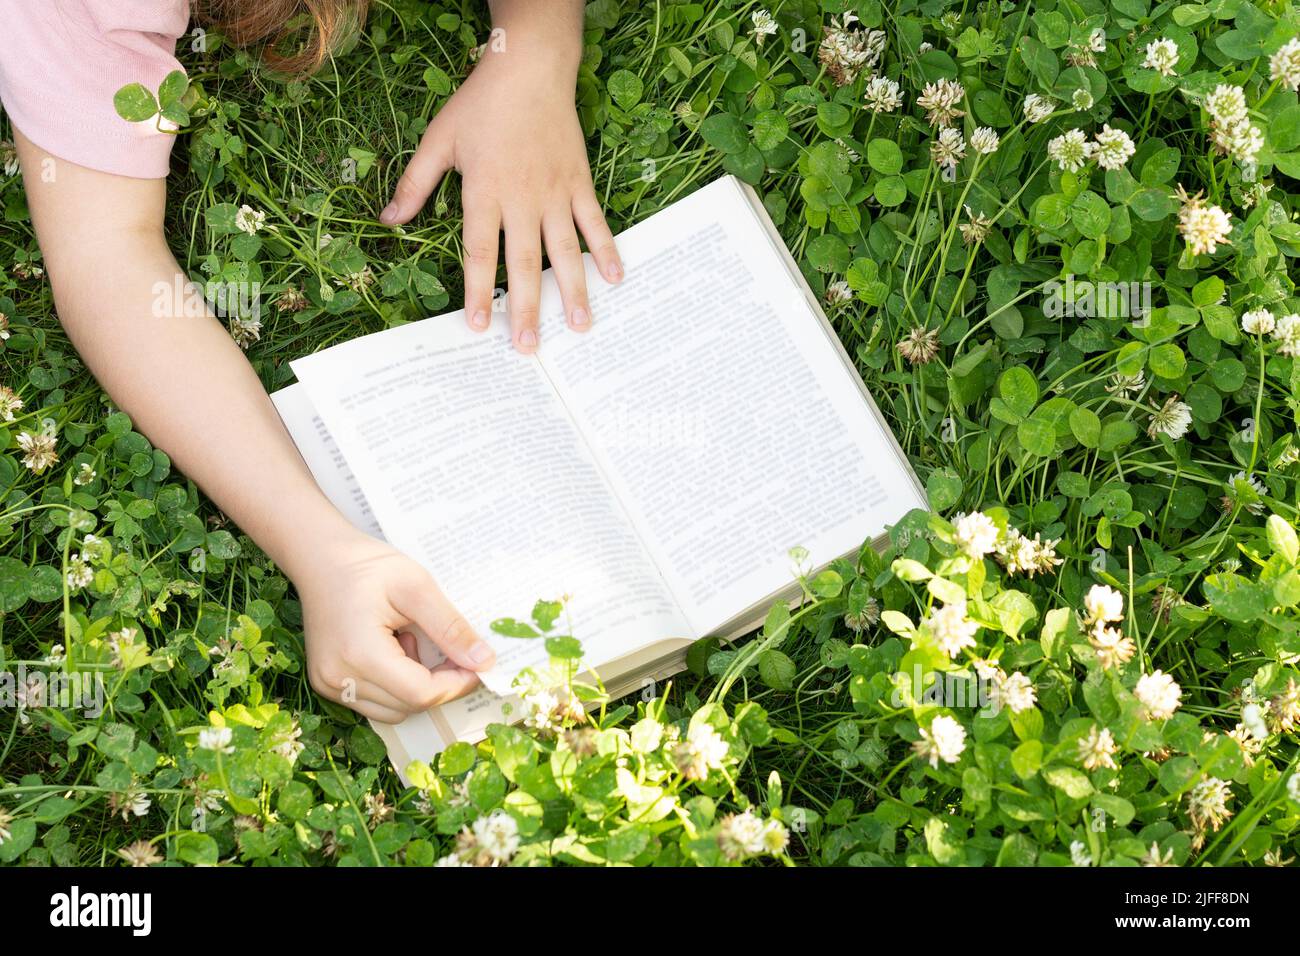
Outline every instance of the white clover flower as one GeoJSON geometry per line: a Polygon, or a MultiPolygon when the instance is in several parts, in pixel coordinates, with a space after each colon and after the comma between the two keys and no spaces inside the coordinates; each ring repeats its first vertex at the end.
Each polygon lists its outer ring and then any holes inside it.
{"type": "Polygon", "coordinates": [[[1176,865],[1173,850],[1162,851],[1158,842],[1153,841],[1141,861],[1142,867],[1171,867],[1176,865]]]}
{"type": "Polygon", "coordinates": [[[945,605],[931,612],[925,623],[936,644],[949,658],[953,658],[964,649],[975,646],[976,642],[974,637],[980,626],[967,616],[965,601],[945,605]]]}
{"type": "Polygon", "coordinates": [[[1263,135],[1259,129],[1247,120],[1243,119],[1231,122],[1212,122],[1212,139],[1215,149],[1220,153],[1231,157],[1239,163],[1244,165],[1253,163],[1264,142],[1263,135]]]}
{"type": "Polygon", "coordinates": [[[56,440],[53,435],[44,433],[21,432],[15,440],[23,455],[22,464],[35,474],[40,474],[53,465],[57,463],[56,440]]]}
{"type": "Polygon", "coordinates": [[[818,49],[818,59],[826,68],[828,75],[837,86],[845,86],[853,83],[862,71],[874,68],[884,51],[887,39],[886,33],[882,30],[854,30],[849,27],[859,19],[853,13],[845,13],[839,18],[832,18],[830,25],[823,27],[823,37],[818,49]]]}
{"type": "Polygon", "coordinates": [[[968,244],[975,242],[981,242],[986,238],[993,223],[993,219],[973,211],[967,203],[964,208],[969,221],[958,226],[963,238],[963,243],[968,244]]]}
{"type": "Polygon", "coordinates": [[[924,727],[919,728],[920,739],[913,743],[913,750],[920,757],[928,762],[932,768],[937,768],[940,761],[947,763],[956,763],[964,750],[966,734],[964,727],[952,717],[945,715],[938,715],[933,718],[928,728],[924,727]]]}
{"type": "Polygon", "coordinates": [[[1275,329],[1276,325],[1273,313],[1267,309],[1259,309],[1245,312],[1241,318],[1241,328],[1248,334],[1269,334],[1275,329]]]}
{"type": "Polygon", "coordinates": [[[1092,154],[1101,168],[1111,170],[1122,168],[1135,153],[1136,147],[1133,141],[1125,131],[1107,125],[1095,135],[1092,154]]]}
{"type": "Polygon", "coordinates": [[[1087,852],[1086,845],[1081,841],[1076,840],[1071,842],[1069,847],[1072,865],[1076,867],[1090,867],[1094,864],[1091,857],[1087,852]]]}
{"type": "Polygon", "coordinates": [[[265,225],[266,214],[244,203],[235,215],[235,226],[241,231],[249,235],[254,235],[265,225]]]}
{"type": "Polygon", "coordinates": [[[1289,799],[1300,804],[1300,773],[1293,773],[1287,782],[1286,788],[1289,799]]]}
{"type": "Polygon", "coordinates": [[[275,737],[270,749],[274,752],[284,757],[290,764],[294,764],[306,747],[299,739],[303,733],[301,727],[295,722],[288,731],[280,734],[275,737]]]}
{"type": "Polygon", "coordinates": [[[1105,626],[1102,622],[1096,622],[1091,627],[1088,633],[1089,642],[1095,652],[1098,664],[1104,670],[1116,670],[1130,661],[1136,652],[1136,644],[1117,628],[1105,626]]]}
{"type": "Polygon", "coordinates": [[[990,127],[979,127],[971,134],[969,142],[975,152],[986,155],[996,152],[1001,141],[995,130],[990,127]]]}
{"type": "Polygon", "coordinates": [[[1144,370],[1139,369],[1135,374],[1131,375],[1116,373],[1109,377],[1108,383],[1105,387],[1106,391],[1112,394],[1135,393],[1141,392],[1145,387],[1146,383],[1144,370]]]}
{"type": "Polygon", "coordinates": [[[1025,117],[1029,123],[1035,124],[1045,121],[1054,111],[1056,105],[1053,100],[1035,93],[1030,93],[1024,99],[1022,108],[1025,117]]]}
{"type": "Polygon", "coordinates": [[[1227,781],[1214,777],[1208,777],[1195,785],[1188,795],[1188,814],[1196,830],[1202,832],[1208,830],[1217,831],[1227,819],[1232,816],[1232,811],[1228,809],[1227,804],[1234,796],[1227,781]]]}
{"type": "Polygon", "coordinates": [[[954,522],[954,532],[957,543],[968,556],[978,559],[992,552],[996,549],[1000,533],[998,528],[991,518],[979,511],[958,515],[954,522]]]}
{"type": "Polygon", "coordinates": [[[952,120],[965,115],[964,111],[956,107],[965,97],[965,87],[959,82],[941,78],[924,86],[922,94],[916,98],[916,104],[927,111],[927,119],[931,126],[948,127],[952,120]]]}
{"type": "Polygon", "coordinates": [[[1214,254],[1220,244],[1228,244],[1232,228],[1229,215],[1218,205],[1205,205],[1199,194],[1189,197],[1179,185],[1177,192],[1182,204],[1179,214],[1179,229],[1192,255],[1214,254]]]}
{"type": "Polygon", "coordinates": [[[1171,395],[1151,417],[1147,433],[1153,438],[1162,433],[1174,440],[1181,439],[1191,427],[1193,417],[1190,405],[1180,400],[1177,395],[1171,395]]]}
{"type": "Polygon", "coordinates": [[[84,486],[94,481],[97,477],[97,473],[90,463],[83,462],[79,467],[74,479],[74,485],[79,486],[84,486]]]}
{"type": "Polygon", "coordinates": [[[992,703],[995,711],[1006,707],[1013,713],[1019,714],[1032,708],[1036,702],[1036,691],[1032,681],[1022,672],[1014,672],[1009,675],[1004,675],[1000,671],[995,675],[991,691],[992,703]]]}
{"type": "Polygon", "coordinates": [[[1272,183],[1264,182],[1255,182],[1245,191],[1241,201],[1243,208],[1249,209],[1268,198],[1269,193],[1273,187],[1272,183]]]}
{"type": "Polygon", "coordinates": [[[130,816],[143,817],[148,813],[151,806],[151,799],[149,795],[136,789],[134,786],[119,797],[117,806],[124,820],[128,819],[130,816]]]}
{"type": "Polygon", "coordinates": [[[1289,357],[1300,357],[1300,314],[1290,313],[1280,317],[1272,331],[1273,338],[1279,343],[1278,352],[1289,357]]]}
{"type": "Polygon", "coordinates": [[[849,301],[853,299],[853,291],[846,280],[841,279],[829,284],[824,296],[826,302],[831,305],[841,304],[849,301]]]}
{"type": "Polygon", "coordinates": [[[1178,45],[1172,40],[1167,38],[1160,38],[1146,45],[1143,67],[1154,70],[1166,77],[1176,75],[1176,69],[1179,57],[1178,45]]]}
{"type": "Polygon", "coordinates": [[[940,344],[938,330],[919,327],[912,328],[897,344],[897,351],[913,365],[923,365],[933,360],[939,351],[940,344]]]}
{"type": "Polygon", "coordinates": [[[762,45],[766,37],[775,34],[778,29],[778,25],[770,12],[764,9],[757,9],[751,15],[752,33],[758,46],[762,45]]]}
{"type": "Polygon", "coordinates": [[[952,127],[944,127],[939,132],[938,136],[931,144],[931,152],[934,162],[941,166],[954,166],[965,156],[965,139],[960,131],[952,127]]]}
{"type": "Polygon", "coordinates": [[[1060,539],[1042,540],[1039,533],[1035,533],[1031,539],[1012,527],[999,542],[996,553],[1001,562],[1010,574],[1023,573],[1032,578],[1037,573],[1049,572],[1064,561],[1054,551],[1060,539]]]}
{"type": "Polygon", "coordinates": [[[520,840],[517,822],[510,814],[503,810],[498,809],[487,815],[477,818],[473,823],[471,829],[478,846],[490,856],[492,860],[498,863],[507,863],[519,849],[520,840]]]}
{"type": "Polygon", "coordinates": [[[20,167],[15,144],[9,140],[0,140],[0,169],[6,177],[16,175],[20,167]]]}
{"type": "Polygon", "coordinates": [[[1098,26],[1090,33],[1088,44],[1088,49],[1092,52],[1097,53],[1106,51],[1106,39],[1104,30],[1098,26]]]}
{"type": "Polygon", "coordinates": [[[1076,111],[1084,111],[1090,109],[1094,104],[1094,100],[1093,96],[1089,90],[1079,87],[1071,95],[1071,104],[1076,111]]]}
{"type": "Polygon", "coordinates": [[[1228,480],[1228,498],[1230,502],[1235,503],[1240,502],[1245,510],[1254,515],[1261,515],[1265,508],[1262,498],[1267,491],[1258,478],[1252,474],[1248,475],[1243,471],[1239,471],[1228,480]]]}
{"type": "Polygon", "coordinates": [[[689,727],[685,743],[692,753],[706,768],[713,769],[721,768],[729,752],[729,745],[713,727],[706,723],[700,722],[689,727]]]}
{"type": "Polygon", "coordinates": [[[1270,79],[1279,83],[1282,87],[1291,91],[1300,90],[1300,37],[1292,39],[1282,46],[1270,59],[1270,79]]]}
{"type": "Polygon", "coordinates": [[[526,726],[543,731],[549,731],[558,727],[557,714],[560,704],[558,696],[549,689],[539,688],[524,694],[521,699],[526,711],[524,721],[526,726]]]}
{"type": "Polygon", "coordinates": [[[107,642],[112,654],[114,666],[120,668],[124,667],[124,656],[136,647],[136,639],[139,633],[137,629],[132,627],[125,627],[120,630],[108,633],[107,642]]]}
{"type": "Polygon", "coordinates": [[[1242,721],[1238,726],[1249,732],[1252,737],[1261,740],[1270,736],[1265,716],[1265,709],[1269,703],[1250,702],[1245,704],[1242,709],[1242,721]]]}
{"type": "Polygon", "coordinates": [[[472,864],[462,860],[458,854],[452,853],[438,859],[433,866],[438,867],[472,867],[472,864]]]}
{"type": "Polygon", "coordinates": [[[775,819],[769,819],[765,825],[763,836],[763,842],[764,852],[773,855],[777,855],[785,851],[789,843],[789,831],[781,822],[775,819]]]}
{"type": "Polygon", "coordinates": [[[1047,147],[1047,155],[1062,171],[1076,172],[1086,163],[1094,148],[1093,144],[1089,143],[1084,132],[1079,129],[1073,129],[1050,140],[1047,147]]]}
{"type": "Polygon", "coordinates": [[[1091,771],[1101,768],[1116,770],[1120,769],[1113,757],[1118,748],[1109,728],[1100,728],[1094,724],[1087,735],[1078,741],[1078,756],[1085,769],[1091,771]]]}
{"type": "Polygon", "coordinates": [[[1205,98],[1204,107],[1213,119],[1220,123],[1233,123],[1247,119],[1247,109],[1243,87],[1227,84],[1220,84],[1205,98]]]}
{"type": "Polygon", "coordinates": [[[233,735],[232,729],[226,725],[218,727],[209,727],[200,731],[198,745],[200,749],[226,754],[232,754],[235,749],[232,743],[233,735]]]}
{"type": "Polygon", "coordinates": [[[903,95],[898,83],[891,79],[878,76],[872,78],[868,83],[864,92],[864,98],[865,108],[875,113],[892,113],[901,107],[903,100],[903,95]]]}
{"type": "Polygon", "coordinates": [[[70,590],[75,591],[88,587],[93,581],[95,572],[84,560],[82,555],[70,557],[66,576],[66,580],[70,590]]]}
{"type": "Polygon", "coordinates": [[[14,390],[6,386],[0,386],[0,419],[7,422],[11,422],[15,420],[16,413],[24,407],[24,403],[14,390]]]}
{"type": "Polygon", "coordinates": [[[1254,736],[1246,725],[1240,721],[1226,736],[1233,740],[1238,746],[1244,765],[1248,767],[1254,766],[1256,756],[1261,752],[1263,745],[1263,740],[1254,736]]]}
{"type": "Polygon", "coordinates": [[[723,818],[719,831],[718,843],[724,857],[730,860],[740,860],[763,853],[765,849],[765,822],[749,810],[740,813],[730,814],[723,818]]]}
{"type": "Polygon", "coordinates": [[[229,332],[232,339],[240,348],[245,350],[251,345],[259,340],[262,328],[261,320],[253,317],[233,317],[229,324],[229,332]]]}
{"type": "Polygon", "coordinates": [[[1124,614],[1124,599],[1122,594],[1106,585],[1096,584],[1091,587],[1083,599],[1086,612],[1086,620],[1088,624],[1122,621],[1124,614]]]}
{"type": "Polygon", "coordinates": [[[1145,717],[1150,720],[1164,720],[1171,717],[1181,704],[1181,688],[1171,677],[1159,669],[1140,677],[1134,689],[1134,693],[1142,707],[1145,717]]]}

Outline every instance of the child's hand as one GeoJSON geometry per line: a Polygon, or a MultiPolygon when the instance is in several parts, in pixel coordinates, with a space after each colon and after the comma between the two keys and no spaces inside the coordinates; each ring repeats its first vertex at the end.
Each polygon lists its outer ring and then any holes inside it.
{"type": "Polygon", "coordinates": [[[316,692],[384,723],[397,723],[410,714],[468,693],[479,681],[474,671],[489,668],[496,658],[490,646],[479,638],[420,565],[383,543],[358,532],[331,551],[316,556],[311,573],[294,579],[303,604],[309,680],[316,692]],[[432,672],[416,659],[413,626],[428,636],[450,659],[432,672]]]}
{"type": "Polygon", "coordinates": [[[560,289],[570,328],[585,330],[591,323],[577,224],[604,278],[611,283],[622,279],[622,266],[593,188],[584,141],[574,105],[576,70],[581,51],[581,5],[546,3],[516,14],[524,18],[543,15],[552,21],[577,16],[571,25],[528,22],[502,30],[503,50],[489,47],[472,73],[432,121],[379,220],[387,224],[408,222],[419,210],[448,169],[455,168],[463,175],[465,315],[472,327],[483,331],[489,324],[496,273],[499,231],[506,231],[505,252],[513,342],[520,351],[531,352],[538,346],[538,307],[543,240],[560,289]]]}

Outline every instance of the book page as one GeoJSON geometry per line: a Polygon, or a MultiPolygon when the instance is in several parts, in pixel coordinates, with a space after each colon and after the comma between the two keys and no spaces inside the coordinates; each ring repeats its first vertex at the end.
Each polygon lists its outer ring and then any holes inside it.
{"type": "Polygon", "coordinates": [[[629,512],[689,620],[699,633],[707,633],[792,582],[791,547],[803,546],[813,567],[855,550],[923,500],[889,436],[768,234],[736,180],[728,177],[711,184],[625,232],[617,240],[628,278],[613,288],[589,278],[594,328],[583,336],[566,330],[555,283],[544,281],[541,362],[629,512]]]}
{"type": "MultiPolygon", "coordinates": [[[[507,721],[512,713],[518,713],[519,701],[515,698],[504,698],[481,686],[466,696],[423,712],[413,714],[397,726],[370,722],[388,746],[398,772],[405,782],[405,766],[413,759],[429,760],[455,740],[475,740],[483,738],[488,723],[507,721]]],[[[314,478],[327,497],[353,525],[381,540],[385,538],[356,479],[322,421],[313,408],[303,386],[296,384],[272,393],[271,399],[314,478]]],[[[420,661],[431,669],[445,660],[445,656],[419,629],[412,629],[420,661]]]]}
{"type": "Polygon", "coordinates": [[[593,667],[669,637],[691,637],[690,629],[617,499],[613,495],[535,358],[518,355],[510,346],[506,315],[498,313],[489,332],[475,333],[455,313],[359,338],[291,363],[311,401],[356,477],[387,541],[422,564],[499,657],[496,667],[481,675],[485,686],[505,697],[518,670],[546,663],[543,641],[505,637],[490,630],[491,621],[507,616],[527,621],[536,600],[568,597],[568,614],[557,629],[583,641],[586,662],[593,667]]]}

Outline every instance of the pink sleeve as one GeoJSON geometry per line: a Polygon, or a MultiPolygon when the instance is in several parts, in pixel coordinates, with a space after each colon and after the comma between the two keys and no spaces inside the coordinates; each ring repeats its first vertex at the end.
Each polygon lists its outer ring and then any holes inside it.
{"type": "Polygon", "coordinates": [[[153,122],[131,124],[116,114],[112,98],[119,88],[135,81],[154,91],[168,72],[181,68],[174,54],[177,41],[186,31],[189,15],[187,0],[0,0],[0,100],[14,127],[51,155],[95,170],[138,178],[166,177],[174,136],[158,131],[153,122]]]}

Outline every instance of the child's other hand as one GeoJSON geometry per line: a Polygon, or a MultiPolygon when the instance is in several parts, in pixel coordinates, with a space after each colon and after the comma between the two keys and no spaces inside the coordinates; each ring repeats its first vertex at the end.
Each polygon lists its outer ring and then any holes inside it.
{"type": "Polygon", "coordinates": [[[573,101],[580,46],[581,3],[571,40],[537,35],[531,23],[504,30],[504,49],[494,49],[492,42],[466,81],[432,120],[380,220],[387,224],[404,223],[414,217],[447,171],[453,167],[463,175],[465,315],[471,326],[482,331],[489,326],[497,265],[499,233],[504,230],[512,338],[517,350],[532,353],[538,344],[540,278],[543,242],[559,286],[570,328],[586,330],[591,322],[578,229],[606,281],[618,282],[624,271],[593,187],[584,139],[573,101]]]}
{"type": "Polygon", "coordinates": [[[479,638],[420,565],[384,543],[359,533],[316,556],[310,573],[294,579],[303,605],[309,680],[317,693],[385,723],[398,723],[409,714],[464,695],[479,683],[475,672],[491,666],[496,658],[490,646],[479,638]],[[423,631],[449,658],[432,671],[416,659],[413,627],[423,631]]]}

